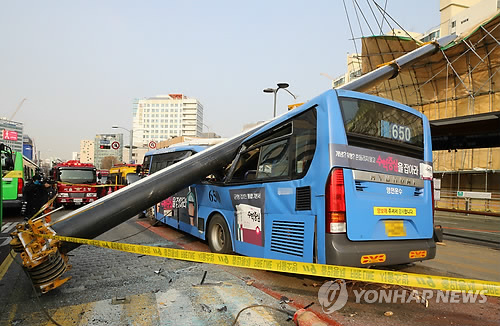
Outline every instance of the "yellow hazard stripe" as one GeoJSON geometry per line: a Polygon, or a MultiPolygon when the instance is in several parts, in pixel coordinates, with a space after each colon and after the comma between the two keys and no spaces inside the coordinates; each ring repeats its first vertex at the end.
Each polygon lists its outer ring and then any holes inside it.
{"type": "Polygon", "coordinates": [[[280,260],[203,252],[180,249],[166,248],[122,243],[43,234],[35,234],[41,237],[63,241],[89,245],[126,252],[188,261],[205,263],[270,271],[291,273],[305,275],[347,279],[359,281],[405,286],[447,291],[483,291],[484,295],[500,297],[500,282],[496,282],[461,278],[456,278],[391,271],[309,263],[280,260]]]}
{"type": "Polygon", "coordinates": [[[14,255],[8,255],[0,266],[0,280],[3,278],[10,266],[14,259],[17,254],[15,253],[12,254],[14,255]]]}
{"type": "Polygon", "coordinates": [[[15,170],[11,171],[10,171],[6,173],[3,177],[4,178],[20,178],[24,177],[22,175],[22,171],[18,171],[15,170]]]}

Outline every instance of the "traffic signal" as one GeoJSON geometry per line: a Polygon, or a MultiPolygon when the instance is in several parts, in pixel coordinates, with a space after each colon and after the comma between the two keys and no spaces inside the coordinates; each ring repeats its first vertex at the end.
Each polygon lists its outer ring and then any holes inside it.
{"type": "Polygon", "coordinates": [[[100,149],[110,149],[111,148],[110,145],[100,145],[100,149]]]}

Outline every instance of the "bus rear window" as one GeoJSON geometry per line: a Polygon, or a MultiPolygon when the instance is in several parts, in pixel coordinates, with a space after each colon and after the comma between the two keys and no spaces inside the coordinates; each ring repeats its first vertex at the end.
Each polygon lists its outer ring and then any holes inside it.
{"type": "MultiPolygon", "coordinates": [[[[6,162],[8,161],[7,154],[2,152],[1,155],[1,161],[2,171],[10,171],[14,169],[14,166],[12,165],[10,165],[6,162]]],[[[14,163],[15,161],[15,153],[12,153],[12,159],[14,163]]]]}
{"type": "Polygon", "coordinates": [[[350,98],[339,98],[345,128],[347,136],[348,144],[351,145],[384,151],[417,158],[423,158],[423,123],[421,118],[411,113],[398,109],[394,107],[370,101],[350,98]]]}
{"type": "Polygon", "coordinates": [[[152,174],[158,171],[176,163],[182,160],[187,158],[193,154],[191,151],[181,151],[177,152],[172,152],[155,155],[152,159],[150,174],[152,174]]]}

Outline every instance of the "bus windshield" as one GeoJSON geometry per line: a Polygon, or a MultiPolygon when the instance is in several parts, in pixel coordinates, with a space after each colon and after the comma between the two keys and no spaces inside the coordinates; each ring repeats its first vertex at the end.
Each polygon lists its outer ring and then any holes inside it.
{"type": "Polygon", "coordinates": [[[139,180],[140,179],[140,175],[135,173],[130,173],[126,175],[126,184],[128,185],[139,180]]]}
{"type": "Polygon", "coordinates": [[[396,153],[417,158],[423,158],[423,125],[422,118],[403,110],[379,103],[360,99],[346,98],[341,97],[339,100],[346,132],[349,144],[364,147],[396,153]]]}
{"type": "Polygon", "coordinates": [[[91,184],[96,182],[96,174],[94,170],[88,169],[60,169],[59,176],[59,181],[69,183],[91,184]]]}

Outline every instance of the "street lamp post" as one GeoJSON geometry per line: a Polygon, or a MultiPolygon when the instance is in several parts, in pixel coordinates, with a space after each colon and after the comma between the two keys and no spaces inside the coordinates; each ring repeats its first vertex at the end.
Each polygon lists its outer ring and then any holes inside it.
{"type": "Polygon", "coordinates": [[[129,129],[115,125],[113,125],[112,128],[115,129],[121,129],[125,130],[129,132],[129,163],[132,164],[133,162],[132,156],[133,144],[133,129],[129,129]]]}
{"type": "Polygon", "coordinates": [[[268,93],[273,93],[274,95],[274,113],[273,117],[276,117],[276,103],[277,93],[279,89],[283,89],[289,93],[295,100],[296,98],[296,96],[286,89],[290,85],[287,83],[278,83],[277,86],[279,87],[275,88],[267,88],[263,90],[263,92],[268,93]]]}
{"type": "MultiPolygon", "coordinates": [[[[201,124],[207,128],[207,134],[210,134],[210,127],[204,123],[201,124]]],[[[203,128],[202,129],[203,131],[203,128]]]]}

